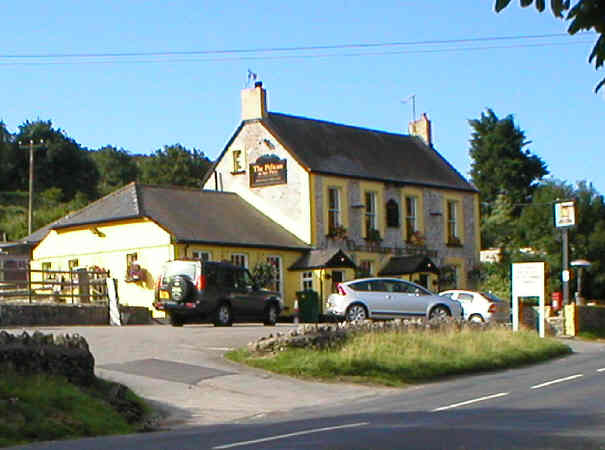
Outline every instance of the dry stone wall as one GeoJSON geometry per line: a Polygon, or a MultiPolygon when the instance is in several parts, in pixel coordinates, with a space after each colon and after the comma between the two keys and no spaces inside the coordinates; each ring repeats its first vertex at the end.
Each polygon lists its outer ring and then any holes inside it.
{"type": "Polygon", "coordinates": [[[76,334],[71,335],[67,334],[63,335],[44,334],[37,331],[32,334],[26,332],[16,335],[11,334],[5,331],[0,331],[0,372],[10,371],[22,374],[36,374],[41,373],[64,376],[72,383],[85,386],[94,381],[94,358],[89,349],[87,341],[82,337],[76,334]]]}

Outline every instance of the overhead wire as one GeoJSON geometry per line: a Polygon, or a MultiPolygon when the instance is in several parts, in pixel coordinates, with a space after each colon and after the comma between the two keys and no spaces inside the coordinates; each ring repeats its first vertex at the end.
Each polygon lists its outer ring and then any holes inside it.
{"type": "Polygon", "coordinates": [[[272,60],[371,56],[409,54],[460,52],[503,49],[577,45],[590,42],[586,41],[524,43],[506,45],[458,46],[462,44],[475,44],[483,42],[528,40],[533,39],[550,39],[569,35],[563,33],[553,34],[508,36],[496,36],[481,38],[395,42],[365,43],[307,46],[212,50],[141,52],[98,53],[59,53],[37,54],[0,54],[0,65],[47,65],[78,64],[155,63],[232,61],[243,60],[272,60]],[[424,46],[456,45],[454,47],[409,49],[377,51],[339,52],[321,53],[326,50],[374,49],[378,48],[424,46]],[[142,57],[146,59],[128,59],[142,57]],[[311,51],[315,53],[299,53],[311,51]],[[287,52],[290,54],[274,54],[287,52]]]}

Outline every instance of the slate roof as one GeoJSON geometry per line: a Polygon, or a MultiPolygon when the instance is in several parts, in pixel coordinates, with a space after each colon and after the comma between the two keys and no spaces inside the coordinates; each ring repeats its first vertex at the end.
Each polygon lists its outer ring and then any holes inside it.
{"type": "Polygon", "coordinates": [[[204,183],[211,177],[214,169],[244,125],[248,123],[260,122],[270,130],[292,154],[299,163],[312,172],[363,179],[375,180],[404,185],[415,185],[435,187],[474,192],[479,191],[469,182],[432,147],[427,145],[418,137],[344,125],[325,121],[277,113],[268,112],[267,117],[242,122],[211,169],[205,174],[204,183]]]}
{"type": "MultiPolygon", "coordinates": [[[[42,239],[50,229],[55,229],[146,217],[154,221],[172,234],[176,242],[191,243],[201,243],[287,249],[308,249],[309,246],[256,209],[234,193],[207,191],[179,187],[146,185],[132,183],[102,198],[46,227],[46,231],[38,240],[42,239]]],[[[40,229],[25,239],[41,233],[40,229]]]]}
{"type": "Polygon", "coordinates": [[[336,248],[329,248],[325,249],[314,249],[309,251],[299,258],[288,270],[309,270],[323,268],[355,268],[356,266],[350,257],[340,249],[336,248]]]}
{"type": "Polygon", "coordinates": [[[403,275],[422,272],[427,272],[439,274],[439,270],[429,257],[422,255],[414,255],[412,256],[405,256],[391,257],[383,269],[378,272],[378,275],[383,276],[388,276],[403,275]]]}

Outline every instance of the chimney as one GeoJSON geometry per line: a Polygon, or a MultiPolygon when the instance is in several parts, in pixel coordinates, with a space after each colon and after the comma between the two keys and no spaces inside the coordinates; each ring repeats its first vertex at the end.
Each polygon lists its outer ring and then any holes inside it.
{"type": "Polygon", "coordinates": [[[241,91],[241,116],[242,120],[261,119],[267,116],[266,97],[266,91],[262,86],[262,82],[257,80],[253,88],[246,88],[241,91]]]}
{"type": "Polygon", "coordinates": [[[417,120],[410,122],[408,126],[409,135],[413,135],[421,138],[427,145],[432,146],[432,141],[431,122],[427,116],[424,112],[421,117],[417,120]]]}

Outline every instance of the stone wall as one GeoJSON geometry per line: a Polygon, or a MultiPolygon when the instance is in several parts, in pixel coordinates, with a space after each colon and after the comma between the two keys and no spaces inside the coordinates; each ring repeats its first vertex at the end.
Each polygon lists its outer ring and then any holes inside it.
{"type": "Polygon", "coordinates": [[[597,306],[576,306],[577,324],[578,331],[601,329],[605,329],[605,307],[597,306]]]}
{"type": "Polygon", "coordinates": [[[0,331],[0,371],[13,371],[20,374],[34,374],[41,373],[64,376],[71,382],[80,385],[87,385],[94,381],[94,358],[89,349],[87,341],[82,337],[76,334],[72,335],[46,335],[37,331],[30,335],[26,331],[19,335],[10,334],[5,331],[0,331]]]}
{"type": "MultiPolygon", "coordinates": [[[[73,325],[109,325],[109,313],[107,305],[69,305],[47,304],[0,304],[0,326],[50,326],[73,325]]],[[[131,306],[120,306],[122,324],[151,324],[151,312],[148,308],[131,306]]]]}
{"type": "Polygon", "coordinates": [[[419,319],[397,319],[389,321],[381,321],[345,322],[330,324],[307,324],[301,325],[297,328],[285,333],[280,332],[263,337],[249,343],[248,348],[254,352],[265,353],[278,352],[290,348],[316,348],[321,349],[335,347],[342,343],[352,334],[358,332],[368,332],[393,331],[406,332],[411,331],[418,332],[454,329],[460,330],[465,328],[480,329],[495,327],[507,327],[509,326],[492,323],[477,323],[456,321],[452,319],[440,320],[419,319]]]}

